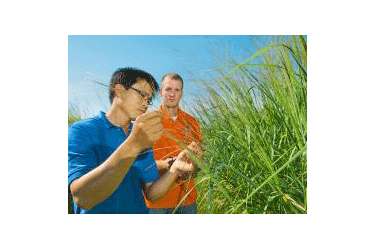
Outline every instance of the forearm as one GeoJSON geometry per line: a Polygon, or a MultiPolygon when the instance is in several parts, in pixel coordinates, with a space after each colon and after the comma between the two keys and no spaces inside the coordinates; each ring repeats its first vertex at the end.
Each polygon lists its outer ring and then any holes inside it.
{"type": "MultiPolygon", "coordinates": [[[[193,172],[194,168],[193,164],[190,159],[189,154],[187,150],[183,150],[176,158],[173,163],[169,170],[157,181],[148,186],[146,185],[145,193],[148,200],[155,201],[165,195],[173,185],[175,180],[183,173],[188,172],[193,172]]],[[[189,144],[189,151],[195,149],[196,143],[189,144]]]]}
{"type": "Polygon", "coordinates": [[[99,166],[88,173],[77,179],[72,182],[71,187],[72,194],[76,203],[85,210],[88,210],[108,198],[117,188],[129,170],[140,151],[139,147],[127,140],[121,144],[117,150],[104,162],[99,166]]]}
{"type": "Polygon", "coordinates": [[[173,185],[178,177],[180,173],[180,171],[174,169],[170,169],[158,180],[150,185],[150,186],[146,187],[146,192],[145,192],[147,199],[154,202],[165,195],[173,185]]]}
{"type": "Polygon", "coordinates": [[[157,169],[160,170],[158,171],[163,170],[168,168],[164,162],[164,160],[157,160],[156,163],[157,169]]]}

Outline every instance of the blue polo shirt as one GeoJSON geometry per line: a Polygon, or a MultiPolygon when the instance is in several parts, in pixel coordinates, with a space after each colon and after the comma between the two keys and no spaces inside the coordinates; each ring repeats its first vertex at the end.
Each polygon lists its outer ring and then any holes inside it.
{"type": "MultiPolygon", "coordinates": [[[[72,181],[82,176],[102,164],[127,138],[130,134],[132,127],[132,122],[129,126],[130,132],[126,135],[122,129],[110,123],[106,117],[104,112],[101,112],[99,116],[76,122],[68,127],[68,184],[70,185],[72,181]]],[[[102,213],[109,214],[125,214],[148,213],[142,193],[142,183],[147,183],[156,181],[159,177],[152,150],[151,148],[141,153],[135,160],[130,169],[117,189],[112,195],[102,202],[89,210],[82,209],[73,202],[75,213],[84,214],[98,214],[102,213]]]]}

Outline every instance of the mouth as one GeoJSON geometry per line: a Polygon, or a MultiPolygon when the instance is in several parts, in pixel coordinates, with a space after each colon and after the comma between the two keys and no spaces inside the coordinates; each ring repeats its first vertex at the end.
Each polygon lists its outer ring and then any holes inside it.
{"type": "Polygon", "coordinates": [[[148,110],[144,109],[141,109],[140,111],[142,114],[146,112],[148,110]]]}

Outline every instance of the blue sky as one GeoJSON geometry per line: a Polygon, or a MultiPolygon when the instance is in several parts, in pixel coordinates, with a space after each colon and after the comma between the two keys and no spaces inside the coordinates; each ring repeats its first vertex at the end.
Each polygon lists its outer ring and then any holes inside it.
{"type": "MultiPolygon", "coordinates": [[[[215,74],[214,67],[225,67],[228,58],[233,58],[239,62],[245,60],[254,50],[248,36],[133,36],[129,35],[119,36],[75,36],[69,35],[68,40],[68,104],[76,107],[83,116],[92,116],[98,114],[100,110],[106,111],[109,107],[108,92],[106,88],[93,82],[93,80],[108,84],[112,74],[117,68],[126,67],[136,67],[146,71],[153,75],[158,82],[165,73],[172,72],[180,74],[184,80],[184,94],[181,104],[183,109],[192,103],[197,96],[205,94],[201,82],[212,78],[215,74]]],[[[159,96],[154,102],[156,108],[160,103],[159,96]]],[[[259,39],[253,35],[252,39],[259,39]]]]}

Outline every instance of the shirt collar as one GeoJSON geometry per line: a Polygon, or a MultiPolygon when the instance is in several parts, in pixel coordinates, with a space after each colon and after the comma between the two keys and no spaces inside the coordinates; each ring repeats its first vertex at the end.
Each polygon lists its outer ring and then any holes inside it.
{"type": "MultiPolygon", "coordinates": [[[[109,129],[116,128],[121,128],[113,124],[107,119],[106,114],[105,112],[101,111],[100,112],[100,117],[103,121],[105,128],[109,130],[109,129]]],[[[133,125],[133,124],[131,121],[129,124],[129,129],[131,132],[133,125]]]]}
{"type": "MultiPolygon", "coordinates": [[[[162,113],[164,118],[167,119],[168,119],[168,118],[173,120],[171,116],[163,109],[162,105],[160,105],[159,109],[162,113]]],[[[177,109],[177,119],[179,118],[180,114],[181,111],[179,107],[177,109]]]]}
{"type": "Polygon", "coordinates": [[[106,113],[102,111],[100,111],[100,117],[103,121],[105,128],[109,130],[110,129],[114,127],[117,127],[109,121],[106,116],[106,113]]]}

